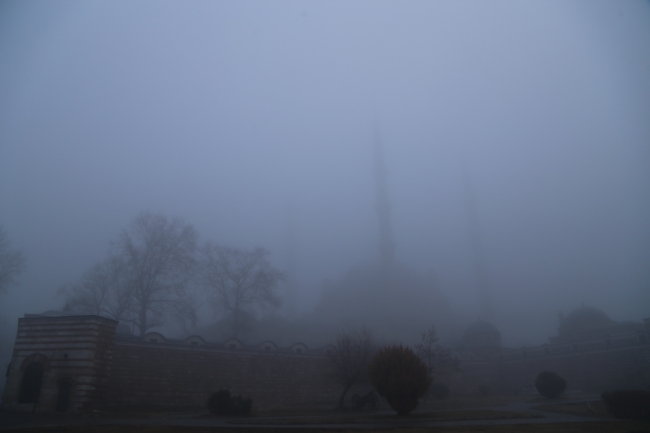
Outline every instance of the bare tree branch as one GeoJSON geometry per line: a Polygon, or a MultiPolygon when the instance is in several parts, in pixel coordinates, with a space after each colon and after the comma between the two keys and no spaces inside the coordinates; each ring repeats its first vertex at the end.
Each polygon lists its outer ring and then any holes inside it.
{"type": "Polygon", "coordinates": [[[60,289],[60,293],[66,298],[65,310],[103,315],[119,320],[131,322],[137,326],[142,337],[152,327],[163,325],[168,315],[179,321],[185,329],[195,327],[197,319],[197,303],[195,298],[188,293],[187,287],[196,267],[195,253],[198,236],[194,228],[178,219],[168,220],[165,216],[142,211],[113,247],[113,254],[87,272],[79,283],[60,289]]]}
{"type": "Polygon", "coordinates": [[[374,339],[371,331],[364,327],[359,330],[343,330],[338,333],[335,346],[335,350],[329,353],[328,356],[332,370],[333,378],[344,387],[338,403],[338,408],[343,408],[345,396],[354,383],[357,381],[366,365],[374,348],[374,339]]]}
{"type": "Polygon", "coordinates": [[[437,343],[438,339],[435,329],[432,327],[425,332],[421,334],[421,342],[415,345],[416,351],[427,366],[429,374],[432,379],[440,375],[458,372],[460,369],[459,365],[460,361],[452,355],[450,349],[444,349],[437,343]]]}
{"type": "Polygon", "coordinates": [[[247,309],[257,306],[279,307],[281,300],[277,294],[277,286],[284,277],[282,273],[271,266],[267,258],[270,253],[262,248],[246,251],[207,243],[203,249],[204,262],[202,284],[209,290],[209,295],[216,310],[233,314],[232,329],[234,336],[238,336],[243,326],[242,320],[244,315],[248,313],[247,309]]]}
{"type": "Polygon", "coordinates": [[[18,283],[17,277],[24,271],[26,258],[22,251],[12,250],[10,242],[6,236],[4,229],[0,226],[0,293],[6,292],[9,287],[16,286],[18,283]]]}
{"type": "Polygon", "coordinates": [[[142,337],[148,329],[164,324],[165,313],[173,310],[175,315],[190,315],[195,321],[196,311],[191,311],[190,304],[182,301],[188,282],[192,278],[196,265],[195,254],[198,236],[196,230],[190,225],[178,219],[169,220],[163,215],[144,211],[137,216],[130,228],[124,231],[118,245],[121,251],[132,279],[134,308],[137,312],[135,323],[142,337]]]}
{"type": "Polygon", "coordinates": [[[59,294],[63,296],[65,300],[64,311],[70,311],[101,315],[122,321],[132,321],[133,289],[132,279],[128,272],[123,256],[108,256],[105,261],[98,263],[85,273],[80,282],[69,286],[65,286],[59,289],[59,294]]]}

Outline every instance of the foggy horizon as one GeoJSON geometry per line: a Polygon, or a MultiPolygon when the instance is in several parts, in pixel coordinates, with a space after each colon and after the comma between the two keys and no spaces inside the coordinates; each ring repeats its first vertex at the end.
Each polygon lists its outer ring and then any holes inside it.
{"type": "Polygon", "coordinates": [[[0,295],[1,333],[13,332],[18,316],[63,307],[55,292],[63,285],[77,282],[92,265],[105,258],[110,245],[143,209],[181,219],[197,228],[200,240],[246,249],[260,246],[269,250],[274,267],[292,271],[296,297],[284,300],[302,314],[311,312],[321,300],[323,281],[342,282],[350,270],[379,262],[379,229],[373,173],[373,142],[376,129],[383,145],[395,259],[418,275],[433,281],[448,304],[457,332],[479,317],[479,295],[463,166],[472,189],[495,318],[505,346],[543,343],[556,332],[559,310],[566,314],[582,305],[600,309],[613,319],[639,321],[650,316],[650,55],[650,6],[649,2],[483,3],[295,2],[253,3],[245,2],[138,2],[4,2],[0,8],[0,221],[13,247],[27,254],[26,270],[19,278],[21,284],[0,295]]]}

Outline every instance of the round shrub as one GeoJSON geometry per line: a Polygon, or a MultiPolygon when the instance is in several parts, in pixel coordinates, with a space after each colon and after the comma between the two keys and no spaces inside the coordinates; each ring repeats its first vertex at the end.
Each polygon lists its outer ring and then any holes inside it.
{"type": "Polygon", "coordinates": [[[369,372],[370,380],[380,396],[385,397],[389,405],[401,416],[406,415],[415,409],[418,404],[418,399],[424,395],[429,387],[431,382],[427,367],[421,359],[410,348],[399,345],[386,347],[378,351],[369,365],[369,372]]]}
{"type": "Polygon", "coordinates": [[[250,414],[252,407],[252,399],[248,398],[243,398],[237,394],[233,396],[229,390],[225,389],[222,389],[217,392],[212,394],[208,400],[208,408],[211,413],[224,416],[245,416],[250,414]]]}
{"type": "Polygon", "coordinates": [[[229,390],[225,389],[222,389],[217,392],[212,394],[208,400],[208,408],[211,413],[218,415],[225,415],[229,414],[231,403],[231,394],[229,390]]]}
{"type": "Polygon", "coordinates": [[[436,382],[431,385],[429,390],[429,394],[435,399],[441,400],[446,398],[449,394],[450,390],[448,386],[441,382],[436,382]]]}
{"type": "Polygon", "coordinates": [[[562,394],[566,388],[566,380],[564,379],[554,372],[544,371],[537,376],[535,383],[536,388],[541,395],[547,398],[556,398],[562,394]]]}
{"type": "Polygon", "coordinates": [[[248,398],[243,398],[239,395],[235,395],[231,400],[230,415],[235,416],[246,416],[250,414],[252,407],[252,399],[248,398]]]}

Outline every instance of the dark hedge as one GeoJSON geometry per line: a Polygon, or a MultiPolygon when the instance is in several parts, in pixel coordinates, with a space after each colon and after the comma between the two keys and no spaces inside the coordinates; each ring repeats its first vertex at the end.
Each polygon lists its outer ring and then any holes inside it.
{"type": "Polygon", "coordinates": [[[535,385],[539,393],[543,396],[550,399],[559,397],[563,393],[566,388],[566,380],[564,379],[554,372],[544,371],[537,376],[535,383],[535,385]]]}
{"type": "Polygon", "coordinates": [[[602,400],[605,404],[610,412],[617,418],[629,419],[650,420],[650,392],[637,390],[622,391],[606,392],[601,395],[602,400]]]}
{"type": "Polygon", "coordinates": [[[211,413],[224,416],[246,416],[250,414],[252,407],[252,399],[248,398],[243,398],[237,394],[233,396],[229,390],[225,389],[222,389],[217,392],[212,394],[208,400],[208,408],[211,413]]]}

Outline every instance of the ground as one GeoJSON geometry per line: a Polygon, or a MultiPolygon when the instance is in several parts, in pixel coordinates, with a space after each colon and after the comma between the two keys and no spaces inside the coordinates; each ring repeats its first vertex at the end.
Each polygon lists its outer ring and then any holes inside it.
{"type": "Polygon", "coordinates": [[[382,405],[378,411],[344,412],[329,410],[311,411],[257,411],[253,416],[241,418],[226,418],[213,416],[204,412],[167,413],[159,412],[105,412],[81,415],[39,414],[0,412],[0,431],[28,433],[53,433],[60,432],[83,433],[206,433],[210,432],[229,433],[259,433],[264,430],[317,433],[326,432],[365,432],[416,433],[425,432],[448,433],[474,432],[497,433],[603,432],[650,432],[650,422],[612,419],[597,396],[583,396],[579,398],[563,398],[552,400],[537,398],[521,399],[499,398],[482,399],[476,398],[458,398],[441,401],[424,401],[416,412],[407,417],[399,417],[382,405]]]}

